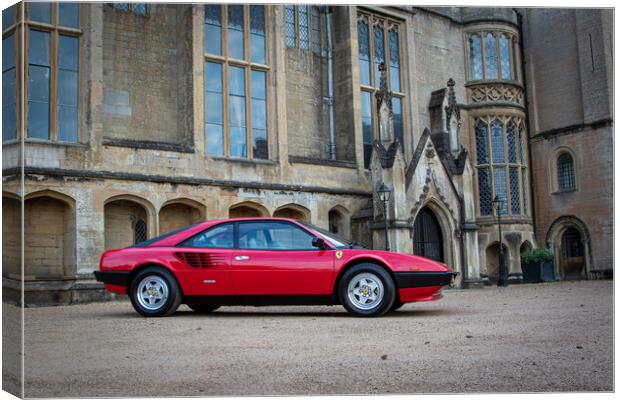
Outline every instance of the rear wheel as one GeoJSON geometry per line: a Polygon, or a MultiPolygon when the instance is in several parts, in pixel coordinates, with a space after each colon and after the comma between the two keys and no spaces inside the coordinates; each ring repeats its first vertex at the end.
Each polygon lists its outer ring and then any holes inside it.
{"type": "Polygon", "coordinates": [[[401,307],[405,304],[399,301],[394,301],[394,302],[390,310],[392,312],[397,310],[401,308],[401,307]]]}
{"type": "Polygon", "coordinates": [[[158,317],[170,315],[176,311],[182,301],[181,291],[177,282],[173,275],[166,269],[159,267],[148,267],[137,274],[132,281],[129,290],[129,296],[135,310],[142,315],[148,317],[158,317]]]}
{"type": "Polygon", "coordinates": [[[194,311],[200,313],[208,313],[212,312],[216,310],[221,307],[218,305],[196,304],[187,304],[188,307],[194,311]]]}
{"type": "Polygon", "coordinates": [[[389,311],[395,300],[395,286],[392,278],[387,271],[377,265],[369,263],[363,263],[355,266],[345,272],[340,281],[338,294],[341,302],[346,309],[351,313],[356,316],[370,317],[379,316],[389,311]]]}

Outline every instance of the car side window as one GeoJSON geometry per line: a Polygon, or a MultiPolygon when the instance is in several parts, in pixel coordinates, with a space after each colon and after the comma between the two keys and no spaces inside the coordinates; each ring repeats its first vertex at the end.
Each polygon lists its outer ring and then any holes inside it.
{"type": "Polygon", "coordinates": [[[284,222],[244,222],[239,224],[239,248],[244,249],[279,250],[317,250],[312,244],[314,236],[302,229],[292,224],[284,222]]]}
{"type": "Polygon", "coordinates": [[[179,246],[184,247],[207,248],[234,248],[234,226],[232,223],[228,223],[212,227],[182,242],[179,246]]]}

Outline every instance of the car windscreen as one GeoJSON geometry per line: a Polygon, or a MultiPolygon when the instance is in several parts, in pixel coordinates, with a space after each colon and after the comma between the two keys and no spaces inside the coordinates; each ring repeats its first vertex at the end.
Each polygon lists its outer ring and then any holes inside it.
{"type": "Polygon", "coordinates": [[[165,233],[161,235],[133,245],[132,246],[128,246],[128,248],[139,248],[146,247],[154,243],[176,234],[184,231],[200,224],[201,223],[196,223],[198,224],[195,224],[178,229],[165,233]]]}
{"type": "Polygon", "coordinates": [[[324,239],[328,241],[332,244],[337,248],[348,248],[361,247],[355,243],[349,241],[339,235],[334,233],[307,223],[301,223],[305,226],[319,234],[324,239]]]}

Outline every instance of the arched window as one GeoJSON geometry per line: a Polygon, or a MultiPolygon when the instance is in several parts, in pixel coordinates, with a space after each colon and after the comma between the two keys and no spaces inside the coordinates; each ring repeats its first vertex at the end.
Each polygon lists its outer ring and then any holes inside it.
{"type": "Polygon", "coordinates": [[[574,168],[572,156],[568,153],[562,153],[557,160],[557,181],[559,190],[568,190],[575,189],[575,181],[574,168]]]}
{"type": "Polygon", "coordinates": [[[501,34],[499,43],[500,49],[500,55],[501,75],[502,79],[507,79],[507,80],[511,79],[510,51],[510,43],[506,34],[501,34]]]}
{"type": "Polygon", "coordinates": [[[485,39],[485,59],[486,75],[486,79],[498,79],[498,57],[496,43],[496,39],[494,33],[488,32],[485,39]]]}
{"type": "Polygon", "coordinates": [[[482,46],[480,36],[474,33],[470,38],[470,49],[471,71],[471,80],[479,80],[483,79],[482,56],[482,46]]]}

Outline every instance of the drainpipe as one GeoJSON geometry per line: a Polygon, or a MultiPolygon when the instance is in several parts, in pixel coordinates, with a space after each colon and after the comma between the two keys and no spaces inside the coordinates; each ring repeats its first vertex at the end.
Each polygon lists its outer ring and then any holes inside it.
{"type": "Polygon", "coordinates": [[[527,142],[529,169],[529,189],[531,194],[530,199],[530,210],[532,217],[532,224],[534,229],[534,233],[536,233],[536,220],[535,197],[535,191],[532,153],[530,139],[531,131],[530,127],[529,106],[525,61],[523,25],[523,15],[515,8],[512,9],[516,13],[518,22],[519,42],[519,47],[521,55],[521,72],[524,92],[525,110],[525,118],[527,133],[527,142]]]}
{"type": "Polygon", "coordinates": [[[328,94],[325,100],[328,106],[329,126],[329,142],[327,145],[327,149],[331,160],[336,160],[336,149],[334,127],[333,86],[333,56],[332,29],[331,20],[332,8],[329,6],[324,6],[323,10],[326,16],[327,51],[327,70],[328,94]]]}

